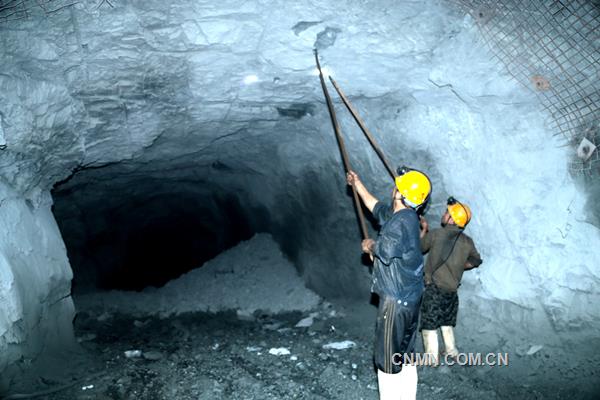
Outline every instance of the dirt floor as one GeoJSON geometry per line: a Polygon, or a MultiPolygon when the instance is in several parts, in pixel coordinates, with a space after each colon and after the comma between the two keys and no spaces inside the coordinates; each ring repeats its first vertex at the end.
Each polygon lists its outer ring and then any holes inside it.
{"type": "MultiPolygon", "coordinates": [[[[61,369],[62,378],[39,378],[33,388],[19,388],[20,393],[39,394],[38,398],[59,400],[88,399],[327,399],[378,399],[376,376],[371,361],[371,346],[375,308],[369,304],[344,306],[325,303],[311,314],[291,313],[275,315],[238,315],[233,312],[213,314],[197,313],[165,318],[109,314],[99,311],[79,312],[75,322],[76,333],[83,350],[75,371],[61,369]],[[352,341],[356,346],[344,349],[323,349],[326,343],[352,341]],[[299,321],[312,315],[313,323],[308,327],[295,327],[299,321]]],[[[558,360],[553,364],[543,350],[523,358],[509,353],[509,367],[463,366],[419,367],[418,399],[560,399],[596,398],[592,384],[598,382],[599,376],[595,369],[598,363],[561,369],[558,360]],[[567,371],[587,384],[576,383],[567,371]]],[[[6,399],[29,398],[14,394],[6,399]]],[[[463,347],[471,346],[463,340],[463,347]]],[[[418,350],[423,349],[419,341],[418,350]]]]}

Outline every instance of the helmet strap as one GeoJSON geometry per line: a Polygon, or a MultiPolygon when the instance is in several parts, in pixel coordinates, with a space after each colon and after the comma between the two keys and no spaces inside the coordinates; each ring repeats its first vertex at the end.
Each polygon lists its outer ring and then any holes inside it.
{"type": "Polygon", "coordinates": [[[410,206],[406,203],[404,195],[403,197],[402,195],[400,199],[401,203],[405,206],[403,207],[410,208],[410,206]]]}
{"type": "Polygon", "coordinates": [[[400,200],[402,204],[405,208],[411,209],[415,209],[415,210],[419,207],[416,207],[413,205],[407,200],[406,200],[405,196],[402,195],[400,200]]]}

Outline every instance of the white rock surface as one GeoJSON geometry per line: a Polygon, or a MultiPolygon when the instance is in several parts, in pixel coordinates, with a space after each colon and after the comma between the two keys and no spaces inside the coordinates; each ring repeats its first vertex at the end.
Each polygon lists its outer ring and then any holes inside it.
{"type": "Polygon", "coordinates": [[[75,342],[71,323],[74,316],[74,309],[70,294],[71,272],[62,240],[50,209],[51,199],[47,193],[40,206],[36,208],[31,203],[9,188],[0,182],[0,393],[14,376],[22,370],[6,368],[20,359],[21,366],[31,365],[38,357],[41,351],[52,352],[66,352],[75,342]]]}
{"type": "Polygon", "coordinates": [[[142,351],[140,350],[128,350],[124,351],[125,358],[138,358],[142,357],[142,351]]]}
{"type": "Polygon", "coordinates": [[[325,349],[342,350],[352,348],[356,346],[355,342],[348,340],[344,340],[346,341],[332,342],[328,343],[322,346],[323,349],[325,349]]]}
{"type": "Polygon", "coordinates": [[[315,316],[311,314],[311,315],[302,319],[295,324],[295,327],[302,328],[304,328],[312,326],[314,322],[314,318],[315,316]]]}
{"type": "Polygon", "coordinates": [[[256,311],[276,313],[288,311],[308,311],[319,305],[320,297],[305,287],[304,283],[294,267],[283,255],[277,244],[269,234],[258,234],[250,239],[221,254],[201,267],[186,274],[160,288],[149,288],[140,293],[112,291],[76,296],[78,310],[107,310],[135,314],[154,314],[167,315],[198,311],[205,312],[215,312],[233,310],[241,310],[243,315],[251,315],[256,311]]]}
{"type": "Polygon", "coordinates": [[[533,355],[541,350],[544,346],[542,345],[534,345],[527,351],[526,355],[530,356],[533,355]]]}
{"type": "Polygon", "coordinates": [[[283,348],[272,348],[269,350],[269,354],[278,356],[283,355],[290,355],[291,353],[287,348],[283,348]]]}
{"type": "Polygon", "coordinates": [[[428,149],[437,168],[442,171],[444,190],[470,204],[474,217],[466,232],[474,238],[484,260],[482,268],[465,274],[463,298],[475,299],[464,312],[501,316],[509,321],[510,328],[539,331],[546,340],[553,330],[566,331],[596,325],[589,315],[600,313],[600,288],[594,284],[600,275],[600,230],[583,219],[587,213],[586,200],[568,174],[569,152],[558,139],[550,137],[545,121],[548,117],[529,93],[523,91],[521,86],[504,75],[475,42],[471,24],[467,19],[462,31],[435,49],[429,79],[435,87],[414,92],[404,117],[397,121],[385,120],[384,131],[419,132],[419,135],[406,135],[408,147],[428,149]],[[498,303],[516,306],[505,314],[499,311],[498,303]]]}

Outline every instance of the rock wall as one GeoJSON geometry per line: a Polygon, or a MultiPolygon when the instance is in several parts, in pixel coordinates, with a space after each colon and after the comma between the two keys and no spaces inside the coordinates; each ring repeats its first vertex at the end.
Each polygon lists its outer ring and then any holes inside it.
{"type": "Polygon", "coordinates": [[[72,275],[60,233],[50,209],[51,199],[48,192],[43,195],[39,205],[35,205],[1,183],[0,188],[0,305],[0,392],[8,386],[15,375],[35,363],[42,352],[49,353],[56,351],[63,351],[73,345],[72,321],[74,316],[74,308],[70,293],[70,283],[72,275]]]}

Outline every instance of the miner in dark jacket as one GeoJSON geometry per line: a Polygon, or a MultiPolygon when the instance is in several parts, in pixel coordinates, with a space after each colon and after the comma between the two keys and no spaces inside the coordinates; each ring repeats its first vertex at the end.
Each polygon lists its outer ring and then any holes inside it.
{"type": "Polygon", "coordinates": [[[416,364],[402,364],[402,355],[413,352],[418,325],[418,316],[422,293],[424,288],[423,281],[424,258],[421,251],[419,218],[416,210],[427,202],[431,191],[430,179],[420,171],[406,169],[398,170],[399,174],[395,181],[391,204],[382,203],[368,191],[355,173],[350,171],[347,176],[347,184],[354,185],[363,203],[378,221],[381,227],[377,240],[367,239],[362,241],[362,249],[374,259],[374,265],[371,291],[379,295],[379,302],[374,350],[374,361],[377,368],[380,399],[416,399],[417,379],[416,364]]]}
{"type": "Polygon", "coordinates": [[[427,220],[421,216],[421,245],[423,253],[429,253],[425,267],[424,281],[425,287],[421,308],[421,327],[426,355],[430,356],[432,365],[437,365],[439,361],[439,351],[437,329],[441,328],[446,354],[450,357],[456,357],[458,353],[455,342],[453,328],[456,324],[459,301],[457,292],[464,271],[478,267],[482,261],[472,239],[464,233],[464,229],[471,219],[471,211],[468,205],[450,197],[447,203],[447,208],[441,219],[442,227],[429,232],[427,220]]]}

